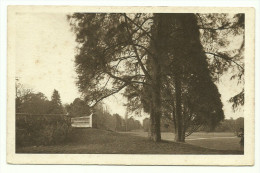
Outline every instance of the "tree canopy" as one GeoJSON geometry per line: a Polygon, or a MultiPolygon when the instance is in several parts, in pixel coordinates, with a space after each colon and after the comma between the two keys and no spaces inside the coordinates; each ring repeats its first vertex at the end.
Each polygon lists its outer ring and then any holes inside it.
{"type": "Polygon", "coordinates": [[[48,114],[62,114],[64,113],[64,109],[62,103],[61,105],[61,101],[60,96],[57,90],[54,90],[52,97],[50,102],[48,99],[43,93],[39,92],[35,92],[31,89],[26,88],[20,83],[18,79],[16,81],[16,106],[15,104],[16,109],[16,113],[21,114],[41,115],[48,114]]]}
{"type": "Polygon", "coordinates": [[[70,104],[65,106],[66,109],[69,115],[73,117],[90,115],[90,109],[88,105],[87,105],[85,101],[79,98],[77,98],[70,104]]]}
{"type": "MultiPolygon", "coordinates": [[[[219,92],[214,82],[229,69],[238,70],[232,77],[242,80],[243,73],[243,63],[241,62],[243,55],[243,49],[221,52],[216,50],[229,44],[229,40],[224,37],[228,34],[235,35],[241,35],[243,32],[243,15],[239,14],[232,16],[225,14],[184,14],[136,13],[132,14],[118,13],[75,13],[67,17],[76,36],[76,41],[78,44],[75,60],[78,77],[77,85],[85,97],[88,104],[92,107],[105,98],[122,91],[128,99],[127,105],[130,110],[143,109],[150,114],[150,138],[156,141],[160,141],[160,120],[162,116],[168,116],[174,123],[176,134],[175,141],[184,141],[187,134],[191,133],[202,125],[207,125],[213,128],[224,118],[219,92]]],[[[240,95],[231,99],[234,103],[238,104],[242,103],[240,95]]]]}

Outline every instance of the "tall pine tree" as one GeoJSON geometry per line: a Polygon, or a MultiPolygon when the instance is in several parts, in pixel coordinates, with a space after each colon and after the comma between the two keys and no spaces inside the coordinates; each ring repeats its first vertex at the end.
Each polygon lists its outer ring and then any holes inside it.
{"type": "Polygon", "coordinates": [[[52,114],[60,114],[64,113],[64,112],[61,101],[59,92],[55,89],[54,90],[51,98],[50,107],[49,113],[52,114]]]}

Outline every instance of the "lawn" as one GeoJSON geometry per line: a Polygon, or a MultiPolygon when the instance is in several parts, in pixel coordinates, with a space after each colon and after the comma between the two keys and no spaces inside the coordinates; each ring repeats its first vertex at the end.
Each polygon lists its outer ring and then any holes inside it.
{"type": "Polygon", "coordinates": [[[127,133],[120,133],[102,130],[96,129],[73,129],[69,135],[67,140],[64,144],[47,146],[34,146],[18,148],[16,150],[17,153],[59,153],[82,154],[243,154],[243,151],[235,150],[223,150],[206,148],[195,145],[188,143],[177,143],[170,141],[165,140],[159,143],[156,143],[147,139],[146,137],[127,133]]]}
{"type": "MultiPolygon", "coordinates": [[[[224,132],[212,132],[208,133],[204,132],[196,132],[186,138],[186,143],[199,146],[202,147],[211,149],[224,150],[238,150],[242,151],[243,150],[240,146],[239,142],[240,140],[234,133],[224,132]]],[[[161,135],[163,140],[172,141],[174,141],[174,134],[172,133],[166,132],[162,132],[161,135]]],[[[139,131],[134,131],[132,132],[125,132],[128,134],[135,135],[133,136],[138,136],[147,137],[147,132],[139,131]]]]}

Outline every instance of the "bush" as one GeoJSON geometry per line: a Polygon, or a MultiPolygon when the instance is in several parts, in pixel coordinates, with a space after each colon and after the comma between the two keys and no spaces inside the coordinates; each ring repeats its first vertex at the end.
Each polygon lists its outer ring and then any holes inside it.
{"type": "Polygon", "coordinates": [[[25,114],[23,115],[16,115],[16,146],[20,146],[45,145],[56,144],[64,142],[70,130],[70,119],[63,115],[31,115],[25,114]]]}

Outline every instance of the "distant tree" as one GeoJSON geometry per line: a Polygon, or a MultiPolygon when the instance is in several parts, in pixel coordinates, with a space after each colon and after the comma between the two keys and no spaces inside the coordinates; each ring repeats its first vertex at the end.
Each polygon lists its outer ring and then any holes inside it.
{"type": "Polygon", "coordinates": [[[149,118],[145,118],[143,121],[143,128],[145,132],[149,132],[150,124],[149,126],[150,121],[149,118]]]}
{"type": "Polygon", "coordinates": [[[22,97],[22,101],[19,110],[20,111],[16,113],[19,113],[36,114],[47,114],[48,112],[49,106],[50,108],[50,103],[47,98],[44,94],[39,92],[40,93],[31,93],[27,94],[22,97]]]}
{"type": "Polygon", "coordinates": [[[35,114],[44,114],[48,113],[49,107],[50,107],[50,103],[46,96],[42,93],[41,92],[35,93],[34,93],[32,89],[25,88],[19,81],[19,78],[16,78],[16,100],[15,98],[16,103],[15,105],[16,109],[16,113],[35,114]]]}
{"type": "Polygon", "coordinates": [[[127,131],[135,130],[140,129],[141,129],[141,125],[139,121],[134,119],[135,118],[131,117],[129,119],[128,117],[127,124],[127,131]]]}
{"type": "Polygon", "coordinates": [[[113,131],[126,131],[126,123],[128,123],[129,128],[127,131],[131,130],[140,129],[141,127],[141,126],[140,122],[136,120],[132,117],[129,119],[127,120],[130,120],[130,123],[120,116],[119,114],[115,114],[111,115],[107,110],[108,109],[104,109],[103,104],[102,106],[101,102],[97,104],[96,105],[93,110],[95,117],[95,128],[96,128],[113,131]]]}
{"type": "Polygon", "coordinates": [[[60,114],[64,113],[63,107],[61,101],[59,93],[55,88],[54,90],[51,98],[50,105],[49,113],[52,114],[60,114]]]}
{"type": "Polygon", "coordinates": [[[81,98],[77,98],[73,101],[74,102],[66,106],[66,109],[69,115],[75,117],[77,116],[90,115],[90,107],[86,103],[85,101],[80,99],[81,98]]]}
{"type": "Polygon", "coordinates": [[[113,117],[115,120],[115,131],[123,131],[124,130],[123,127],[123,120],[119,114],[114,114],[113,117]]]}
{"type": "Polygon", "coordinates": [[[33,93],[34,92],[30,89],[25,88],[20,82],[18,77],[17,76],[15,84],[16,90],[16,94],[15,103],[16,113],[20,113],[25,110],[22,110],[22,105],[25,101],[25,100],[29,94],[33,93]]]}
{"type": "MultiPolygon", "coordinates": [[[[238,133],[240,129],[240,128],[244,128],[244,118],[242,117],[238,117],[240,118],[234,119],[232,118],[223,120],[219,125],[217,125],[216,129],[213,131],[218,132],[229,132],[238,133]]],[[[203,127],[205,128],[200,128],[200,131],[205,131],[209,132],[211,130],[207,127],[203,127]]]]}

